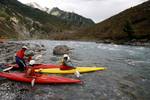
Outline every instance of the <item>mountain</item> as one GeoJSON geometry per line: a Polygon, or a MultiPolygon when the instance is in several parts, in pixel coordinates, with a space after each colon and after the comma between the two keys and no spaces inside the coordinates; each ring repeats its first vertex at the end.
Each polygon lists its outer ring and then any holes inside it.
{"type": "Polygon", "coordinates": [[[25,4],[33,8],[37,8],[43,11],[46,11],[46,8],[41,7],[40,5],[35,2],[33,2],[25,4]]]}
{"type": "Polygon", "coordinates": [[[49,14],[57,17],[61,19],[66,21],[67,23],[68,24],[72,26],[70,27],[74,27],[73,28],[77,26],[84,27],[88,27],[92,25],[94,25],[94,23],[91,19],[87,18],[84,17],[75,13],[67,12],[60,9],[56,7],[54,7],[54,8],[50,10],[50,9],[46,7],[42,7],[38,4],[34,2],[29,3],[25,4],[31,7],[36,8],[37,8],[48,13],[49,14]]]}
{"type": "MultiPolygon", "coordinates": [[[[65,20],[59,18],[55,16],[49,14],[39,9],[30,7],[30,6],[25,5],[16,0],[0,0],[0,38],[14,38],[18,39],[27,38],[27,39],[32,38],[49,38],[51,34],[57,33],[59,33],[57,34],[66,32],[65,33],[76,30],[77,29],[81,27],[80,25],[77,25],[73,23],[69,23],[65,20]]],[[[36,6],[38,6],[37,4],[36,6]]]]}
{"type": "Polygon", "coordinates": [[[84,17],[75,13],[67,12],[64,11],[59,9],[60,8],[55,7],[48,13],[55,16],[59,18],[67,21],[69,25],[70,24],[74,24],[78,26],[79,25],[84,27],[85,26],[90,27],[88,26],[94,25],[94,22],[90,19],[84,17]]]}
{"type": "Polygon", "coordinates": [[[26,5],[32,7],[32,8],[36,8],[45,12],[49,13],[50,11],[50,9],[49,8],[40,6],[38,3],[34,2],[29,2],[31,3],[27,3],[26,5]]]}
{"type": "Polygon", "coordinates": [[[61,31],[70,29],[70,26],[66,24],[66,22],[65,21],[58,18],[54,16],[47,14],[47,13],[35,8],[30,7],[25,5],[21,3],[16,0],[0,0],[0,35],[1,37],[14,38],[29,38],[31,37],[36,38],[48,37],[50,33],[59,32],[63,32],[61,31]]]}
{"type": "Polygon", "coordinates": [[[106,39],[114,41],[123,41],[138,40],[142,39],[149,40],[150,38],[150,0],[146,1],[148,2],[144,2],[144,3],[134,7],[132,7],[116,15],[109,18],[104,21],[97,24],[91,27],[87,28],[84,29],[79,31],[78,34],[79,37],[91,39],[98,40],[106,40],[106,39]]]}

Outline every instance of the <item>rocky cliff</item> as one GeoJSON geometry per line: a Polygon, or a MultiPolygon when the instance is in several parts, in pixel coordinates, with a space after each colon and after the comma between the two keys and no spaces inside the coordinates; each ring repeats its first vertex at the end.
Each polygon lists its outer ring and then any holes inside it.
{"type": "MultiPolygon", "coordinates": [[[[56,33],[62,33],[70,31],[74,31],[76,28],[80,28],[82,26],[75,24],[77,23],[71,23],[66,20],[62,19],[47,13],[39,9],[28,6],[23,4],[16,0],[0,0],[0,38],[11,38],[20,39],[25,38],[23,39],[36,38],[49,38],[51,34],[56,33]]],[[[86,25],[81,25],[84,27],[86,27],[86,25]]]]}

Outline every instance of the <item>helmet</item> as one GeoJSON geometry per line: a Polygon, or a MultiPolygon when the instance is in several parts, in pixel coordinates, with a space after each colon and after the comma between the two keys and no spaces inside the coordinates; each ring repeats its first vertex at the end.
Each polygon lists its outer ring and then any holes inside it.
{"type": "Polygon", "coordinates": [[[22,46],[22,49],[28,49],[28,47],[26,46],[22,46]]]}
{"type": "Polygon", "coordinates": [[[71,59],[70,58],[69,55],[65,54],[63,55],[63,59],[66,59],[67,61],[71,59]]]}
{"type": "Polygon", "coordinates": [[[34,65],[35,64],[35,60],[31,60],[29,63],[30,65],[34,65]]]}

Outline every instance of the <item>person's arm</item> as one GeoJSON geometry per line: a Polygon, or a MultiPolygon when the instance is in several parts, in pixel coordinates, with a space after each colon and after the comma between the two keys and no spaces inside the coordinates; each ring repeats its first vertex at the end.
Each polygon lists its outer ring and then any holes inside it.
{"type": "Polygon", "coordinates": [[[30,56],[28,57],[28,61],[29,63],[31,59],[32,61],[32,56],[30,56]]]}
{"type": "Polygon", "coordinates": [[[58,63],[59,65],[63,65],[63,61],[64,63],[63,59],[59,60],[58,63]]]}
{"type": "Polygon", "coordinates": [[[66,61],[66,65],[71,67],[74,68],[75,68],[75,66],[70,59],[67,63],[66,61]]]}

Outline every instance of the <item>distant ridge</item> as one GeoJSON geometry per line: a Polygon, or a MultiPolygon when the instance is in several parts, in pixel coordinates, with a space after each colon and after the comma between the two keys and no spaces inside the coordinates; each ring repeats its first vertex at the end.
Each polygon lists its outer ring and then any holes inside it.
{"type": "Polygon", "coordinates": [[[137,6],[133,7],[130,8],[116,15],[109,18],[108,19],[93,26],[79,31],[78,33],[79,37],[86,38],[94,40],[106,40],[106,39],[110,40],[119,41],[126,41],[136,39],[142,39],[149,40],[150,38],[150,0],[148,0],[148,1],[141,4],[137,6]]]}

